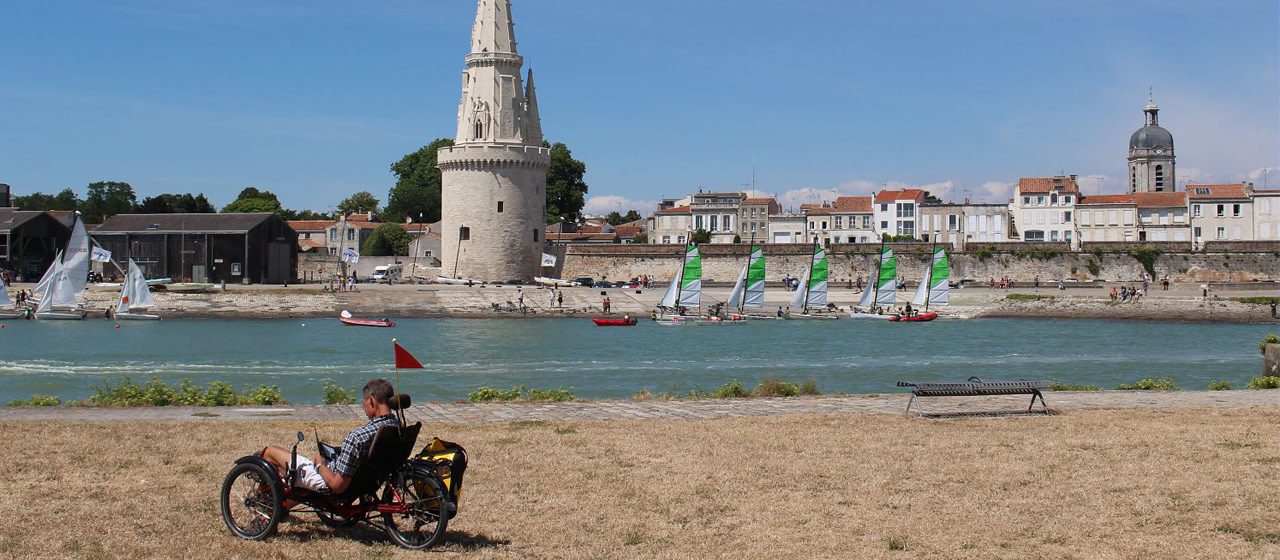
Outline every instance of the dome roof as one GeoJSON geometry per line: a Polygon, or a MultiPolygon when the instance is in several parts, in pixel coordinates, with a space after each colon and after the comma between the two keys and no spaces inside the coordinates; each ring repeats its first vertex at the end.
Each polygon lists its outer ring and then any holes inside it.
{"type": "Polygon", "coordinates": [[[1171,133],[1167,130],[1155,124],[1149,124],[1134,132],[1130,140],[1130,149],[1149,150],[1157,148],[1161,148],[1169,150],[1173,150],[1173,139],[1171,133]]]}

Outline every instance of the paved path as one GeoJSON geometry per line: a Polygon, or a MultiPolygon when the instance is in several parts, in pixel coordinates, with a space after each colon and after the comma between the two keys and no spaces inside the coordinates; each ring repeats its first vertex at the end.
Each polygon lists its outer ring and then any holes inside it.
{"type": "MultiPolygon", "coordinates": [[[[695,419],[802,414],[903,414],[910,394],[896,393],[881,395],[855,395],[791,398],[566,402],[562,403],[428,403],[414,406],[407,411],[410,421],[420,420],[425,423],[482,424],[518,421],[632,420],[695,419]]],[[[364,419],[360,405],[302,405],[298,406],[201,408],[195,407],[103,408],[0,408],[0,422],[25,421],[203,421],[212,420],[255,421],[279,420],[338,421],[364,419]]],[[[1278,406],[1280,402],[1280,390],[1141,392],[1140,391],[1046,392],[1046,399],[1051,409],[1056,411],[1093,409],[1278,406]]],[[[979,397],[933,398],[917,400],[929,415],[946,416],[1019,413],[1025,411],[1030,398],[1020,397],[979,397]]]]}

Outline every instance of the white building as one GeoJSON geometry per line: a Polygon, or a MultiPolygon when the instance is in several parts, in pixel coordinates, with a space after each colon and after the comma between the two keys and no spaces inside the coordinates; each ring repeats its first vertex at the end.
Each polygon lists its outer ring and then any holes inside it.
{"type": "Polygon", "coordinates": [[[925,204],[920,207],[920,233],[919,238],[924,241],[935,241],[940,244],[950,245],[954,249],[963,249],[966,243],[982,243],[1003,242],[1008,240],[1009,208],[1008,204],[976,204],[967,202],[963,203],[951,203],[925,204]]]}
{"type": "Polygon", "coordinates": [[[1190,198],[1192,235],[1192,239],[1196,247],[1202,247],[1206,241],[1253,241],[1255,232],[1252,183],[1238,183],[1236,184],[1187,184],[1187,192],[1190,198]]]}
{"type": "Polygon", "coordinates": [[[528,280],[541,271],[541,257],[545,236],[546,175],[550,160],[550,150],[542,147],[543,136],[531,70],[526,85],[521,78],[523,58],[517,51],[509,0],[479,0],[462,82],[462,96],[457,111],[456,145],[440,149],[436,157],[442,173],[442,260],[455,276],[489,281],[528,280]]]}
{"type": "Polygon", "coordinates": [[[917,238],[917,213],[920,207],[925,201],[925,191],[918,189],[903,189],[899,190],[885,190],[878,192],[874,195],[873,218],[877,233],[917,238]]]}
{"type": "Polygon", "coordinates": [[[1064,176],[1021,178],[1015,188],[1014,199],[1011,204],[1015,227],[1024,242],[1057,242],[1062,241],[1074,243],[1074,217],[1075,205],[1078,201],[1080,191],[1075,175],[1064,176]]]}
{"type": "Polygon", "coordinates": [[[1280,190],[1260,190],[1253,190],[1253,207],[1256,230],[1256,240],[1263,241],[1271,241],[1280,240],[1280,190]]]}

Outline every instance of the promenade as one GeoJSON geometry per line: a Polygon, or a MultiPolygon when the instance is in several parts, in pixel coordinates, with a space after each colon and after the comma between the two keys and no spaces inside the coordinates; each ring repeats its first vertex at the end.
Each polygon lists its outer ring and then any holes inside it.
{"type": "MultiPolygon", "coordinates": [[[[681,420],[798,415],[835,415],[904,414],[910,395],[906,393],[783,398],[565,402],[553,403],[419,403],[407,410],[407,419],[432,424],[482,425],[509,422],[536,421],[562,422],[596,420],[681,420]]],[[[359,421],[365,418],[359,404],[353,405],[311,405],[264,407],[147,407],[133,408],[41,407],[0,409],[0,422],[32,421],[118,422],[125,421],[250,421],[293,420],[305,422],[359,421]]],[[[1098,409],[1238,408],[1280,405],[1280,390],[1237,390],[1229,391],[1147,391],[1045,392],[1045,400],[1052,412],[1098,409]]],[[[937,417],[976,416],[1025,416],[1029,397],[1012,396],[1008,397],[941,397],[918,399],[915,406],[921,406],[926,416],[937,417]]]]}

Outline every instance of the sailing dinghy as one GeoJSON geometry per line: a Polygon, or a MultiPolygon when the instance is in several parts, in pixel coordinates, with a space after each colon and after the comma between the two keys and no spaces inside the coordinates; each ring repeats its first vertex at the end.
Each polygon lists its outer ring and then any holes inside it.
{"type": "Polygon", "coordinates": [[[51,282],[47,285],[36,309],[35,318],[42,320],[83,320],[87,314],[83,311],[67,311],[67,309],[77,309],[77,303],[72,282],[67,273],[60,262],[55,261],[53,265],[56,269],[51,282]]]}
{"type": "Polygon", "coordinates": [[[785,317],[789,319],[822,319],[833,320],[839,318],[835,315],[812,313],[813,310],[825,308],[827,303],[828,279],[828,263],[826,251],[815,242],[809,267],[802,279],[791,302],[791,307],[799,307],[803,311],[798,314],[792,313],[785,317]]]}
{"type": "Polygon", "coordinates": [[[894,315],[874,313],[875,308],[891,308],[896,302],[897,267],[892,248],[882,246],[877,266],[877,272],[872,284],[867,287],[858,305],[861,310],[855,309],[851,314],[852,319],[890,320],[894,315]]]}
{"type": "Polygon", "coordinates": [[[685,308],[691,308],[696,311],[700,305],[702,283],[701,278],[702,270],[700,254],[698,248],[691,244],[686,246],[681,265],[659,304],[659,313],[655,315],[655,322],[661,325],[674,326],[689,324],[693,321],[693,317],[683,316],[679,311],[685,308]],[[668,311],[676,312],[671,316],[667,315],[668,311]]]}
{"type": "Polygon", "coordinates": [[[131,258],[130,258],[128,272],[122,287],[115,310],[114,317],[118,320],[160,320],[160,315],[141,313],[156,305],[142,271],[131,258]]]}
{"type": "Polygon", "coordinates": [[[937,312],[929,312],[929,306],[948,306],[949,287],[948,283],[949,273],[949,261],[944,248],[935,247],[930,268],[926,272],[919,287],[909,303],[918,307],[923,306],[924,312],[907,316],[900,317],[897,321],[902,322],[929,322],[938,317],[937,312]]]}

